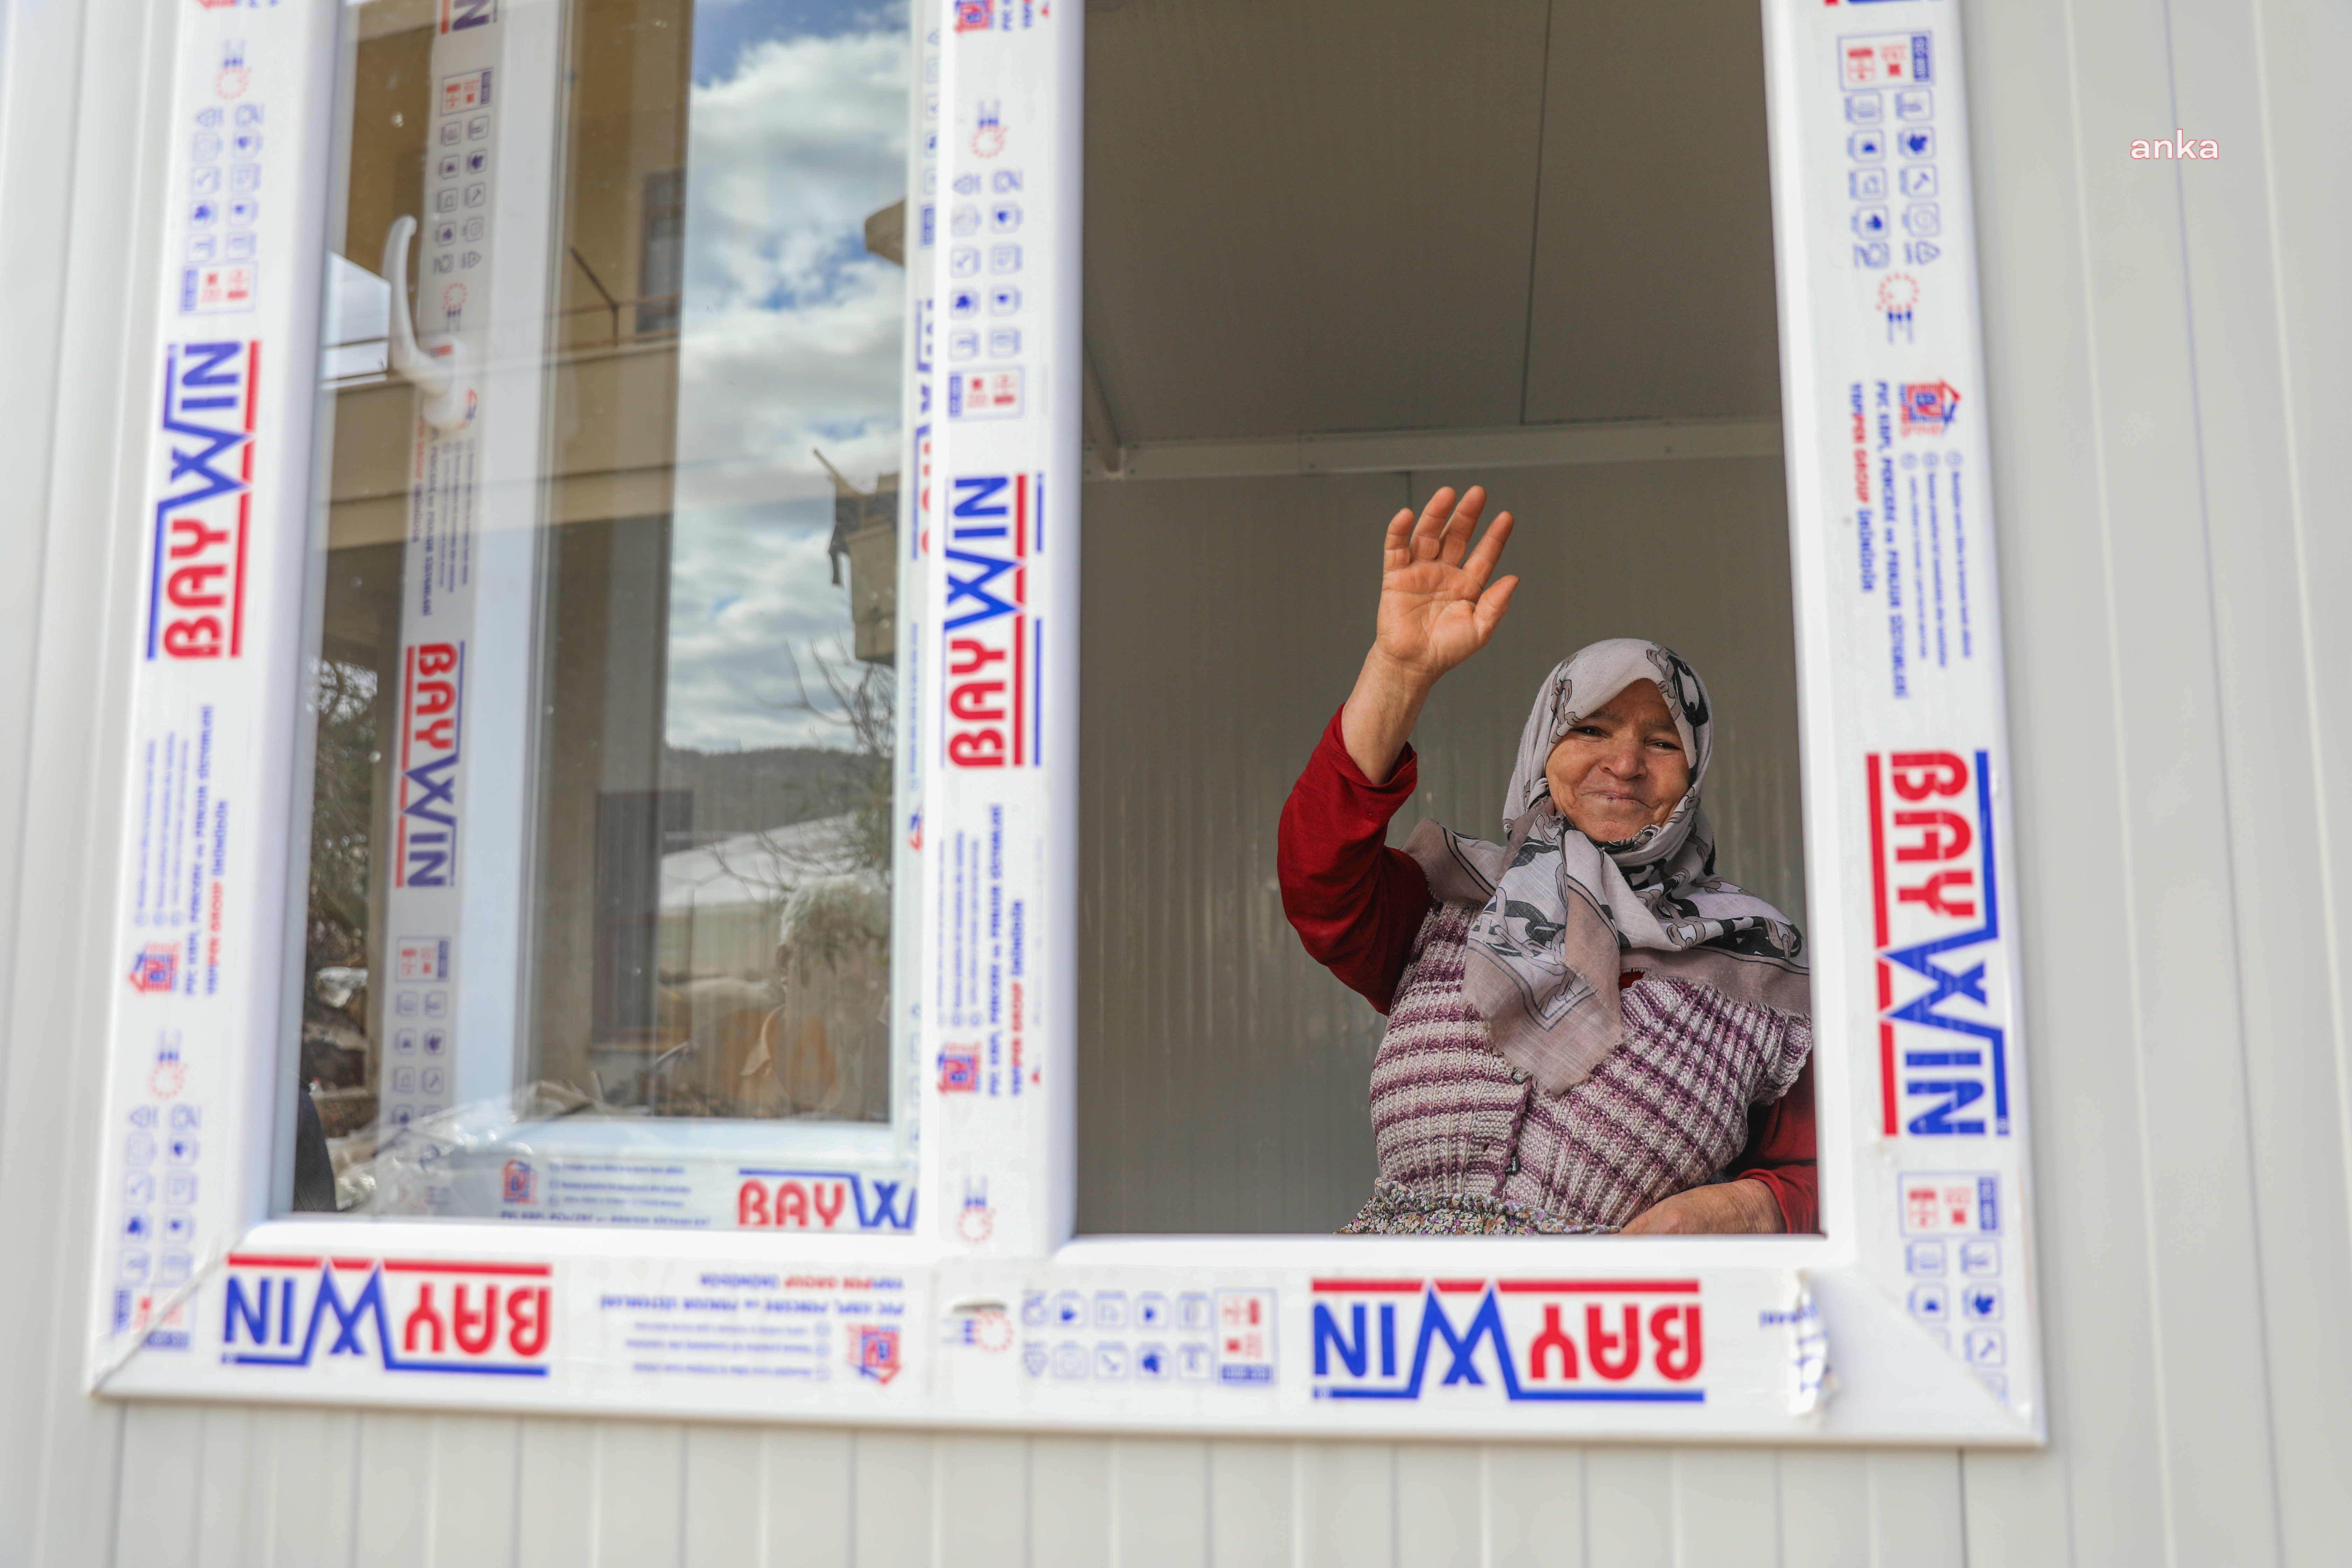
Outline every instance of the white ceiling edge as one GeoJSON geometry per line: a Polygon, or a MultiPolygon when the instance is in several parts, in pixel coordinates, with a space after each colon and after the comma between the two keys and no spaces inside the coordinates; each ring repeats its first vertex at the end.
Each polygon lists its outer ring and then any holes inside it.
{"type": "Polygon", "coordinates": [[[1085,454],[1087,479],[1185,479],[1557,466],[1583,464],[1780,457],[1781,422],[1778,416],[1713,419],[1621,421],[1590,424],[1310,434],[1270,437],[1134,443],[1117,449],[1118,468],[1108,467],[1094,446],[1085,454]]]}

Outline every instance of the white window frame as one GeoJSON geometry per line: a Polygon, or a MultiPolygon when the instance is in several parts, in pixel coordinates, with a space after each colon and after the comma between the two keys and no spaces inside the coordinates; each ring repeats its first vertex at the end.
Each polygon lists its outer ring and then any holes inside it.
{"type": "MultiPolygon", "coordinates": [[[[1763,0],[1817,1007],[1822,1237],[1536,1239],[1075,1238],[1076,665],[1083,392],[1078,318],[1083,5],[941,0],[930,20],[940,71],[916,83],[919,144],[935,125],[940,208],[959,178],[1017,169],[1029,359],[976,384],[932,378],[919,316],[908,428],[928,596],[908,605],[906,701],[923,729],[906,763],[923,875],[899,877],[901,926],[920,920],[923,962],[898,1005],[921,1016],[919,1209],[911,1236],[885,1237],[270,1217],[288,900],[299,887],[299,845],[228,837],[222,965],[190,991],[189,951],[155,958],[116,991],[89,1386],[98,1394],[818,1421],[1284,1434],[2034,1444],[2042,1440],[2015,939],[1957,890],[2011,887],[2001,648],[1990,500],[1968,491],[1972,652],[1913,665],[1894,691],[1885,585],[1857,583],[1857,464],[1870,532],[1893,525],[1879,459],[1936,452],[1947,476],[1987,474],[1961,38],[1952,5],[1930,0],[1847,6],[1763,0]],[[174,1136],[223,1152],[191,1204],[198,1262],[183,1281],[123,1281],[126,1172],[167,1171],[174,1136]],[[1875,929],[1895,863],[1870,790],[1874,769],[1937,810],[1963,805],[1975,839],[1949,900],[1894,897],[1895,935],[1875,929]],[[1922,1005],[1965,1020],[2006,1081],[2006,1126],[1939,1133],[1884,1052],[1957,1063],[1969,1053],[1921,1023],[1922,1005]],[[1932,254],[1882,267],[1864,247],[1903,240],[1904,202],[1848,190],[1856,168],[1901,163],[1849,137],[1931,124],[1941,180],[1932,254]],[[790,1378],[748,1376],[736,1351],[678,1350],[694,1309],[812,1321],[823,1352],[790,1378]],[[442,1322],[465,1287],[505,1291],[487,1352],[440,1352],[442,1322]],[[977,608],[975,558],[1014,542],[1021,559],[992,584],[1007,611],[939,632],[977,608]],[[1879,384],[1926,389],[1902,437],[1879,433],[1879,384]],[[1549,1309],[1585,1365],[1530,1358],[1549,1309]],[[1927,1005],[1923,941],[1962,953],[1927,1005]],[[1926,61],[1927,119],[1899,121],[1895,98],[1926,61]],[[1850,91],[1848,40],[1885,41],[1851,60],[1889,79],[1850,91]],[[1612,1369],[1625,1310],[1636,1314],[1634,1364],[1612,1369]],[[959,691],[1018,658],[1017,682],[959,691]],[[202,1099],[201,1130],[169,1119],[202,1099]]],[[[128,723],[134,760],[209,718],[221,789],[248,823],[287,820],[293,787],[311,387],[289,375],[255,403],[247,646],[238,659],[137,668],[128,723]]],[[[233,47],[281,142],[331,122],[336,6],[176,11],[167,215],[185,187],[184,119],[215,98],[233,47]]],[[[329,157],[323,134],[276,168],[256,307],[236,324],[287,367],[314,363],[329,157]]],[[[221,325],[181,315],[181,258],[157,255],[165,287],[153,365],[221,325]]],[[[122,952],[136,959],[142,800],[138,779],[125,784],[122,952]]],[[[171,431],[150,431],[154,486],[136,521],[143,544],[166,495],[171,431]]],[[[910,194],[909,262],[923,266],[926,189],[910,194]]],[[[940,247],[930,297],[951,286],[957,258],[940,247]]],[[[520,19],[553,0],[500,0],[520,19]]]]}

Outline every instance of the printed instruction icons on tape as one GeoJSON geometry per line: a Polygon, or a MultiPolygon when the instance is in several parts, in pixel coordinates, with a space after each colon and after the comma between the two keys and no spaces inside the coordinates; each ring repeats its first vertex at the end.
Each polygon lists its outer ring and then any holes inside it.
{"type": "Polygon", "coordinates": [[[1930,1282],[1914,1286],[1909,1292],[1908,1306],[1911,1314],[1924,1322],[1939,1326],[1948,1322],[1951,1316],[1949,1289],[1945,1284],[1930,1282]]]}
{"type": "Polygon", "coordinates": [[[990,209],[989,219],[990,227],[995,232],[1003,233],[1015,231],[1021,226],[1022,209],[1016,202],[998,202],[990,209]]]}
{"type": "Polygon", "coordinates": [[[1937,174],[1934,165],[1920,165],[1899,170],[1901,195],[1909,199],[1931,199],[1937,195],[1937,174]]]}
{"type": "Polygon", "coordinates": [[[1856,210],[1852,218],[1852,224],[1854,233],[1864,239],[1874,239],[1883,237],[1889,231],[1889,211],[1884,206],[1865,206],[1856,210]]]}
{"type": "Polygon", "coordinates": [[[950,332],[949,342],[949,358],[955,361],[966,361],[977,358],[979,352],[979,334],[975,331],[967,330],[950,332]]]}
{"type": "Polygon", "coordinates": [[[1935,134],[1932,126],[1906,127],[1895,133],[1897,151],[1906,159],[1923,161],[1933,159],[1936,150],[1935,134]]]}
{"type": "Polygon", "coordinates": [[[989,295],[989,310],[991,314],[1000,316],[1016,313],[1021,309],[1022,296],[1019,288],[1009,285],[998,285],[991,289],[989,295]]]}
{"type": "Polygon", "coordinates": [[[1976,1281],[1964,1286],[1959,1293],[1963,1319],[1979,1322],[1999,1321],[2002,1317],[2003,1298],[2000,1284],[1990,1281],[1976,1281]]]}
{"type": "Polygon", "coordinates": [[[1908,1243],[1906,1251],[1906,1270],[1914,1275],[1940,1276],[1946,1272],[1947,1259],[1945,1244],[1935,1241],[1908,1243]]]}
{"type": "Polygon", "coordinates": [[[1941,235],[1939,205],[1933,203],[1922,203],[1906,206],[1904,217],[1905,229],[1916,237],[1926,237],[1941,235]]]}
{"type": "Polygon", "coordinates": [[[1849,96],[1845,102],[1845,114],[1850,122],[1859,125],[1873,125],[1880,122],[1884,117],[1884,101],[1881,94],[1874,92],[1860,92],[1849,96]]]}
{"type": "Polygon", "coordinates": [[[960,204],[952,209],[950,216],[950,233],[957,237],[971,237],[978,234],[981,226],[980,210],[971,204],[960,204]]]}
{"type": "Polygon", "coordinates": [[[992,273],[1000,275],[1018,271],[1022,266],[1022,247],[1015,244],[1001,244],[991,247],[989,257],[989,268],[992,273]]]}
{"type": "Polygon", "coordinates": [[[1093,1302],[1093,1325],[1097,1330],[1123,1330],[1128,1325],[1128,1300],[1123,1291],[1097,1291],[1093,1302]]]}
{"type": "Polygon", "coordinates": [[[978,174],[968,174],[956,177],[951,186],[955,194],[961,195],[977,195],[981,190],[982,182],[978,174]]]}
{"type": "Polygon", "coordinates": [[[1847,145],[1850,157],[1857,161],[1868,162],[1884,160],[1885,153],[1885,137],[1884,132],[1876,130],[1858,131],[1848,137],[1847,145]]]}
{"type": "Polygon", "coordinates": [[[1895,92],[1894,96],[1895,109],[1897,118],[1906,121],[1924,121],[1933,117],[1932,92],[1923,89],[1906,89],[1895,92]]]}
{"type": "Polygon", "coordinates": [[[1991,1240],[1969,1240],[1960,1244],[1960,1265],[1962,1273],[1972,1276],[1998,1275],[2000,1271],[1999,1243],[1991,1240]]]}
{"type": "Polygon", "coordinates": [[[1836,43],[1840,86],[1848,90],[1925,83],[1934,79],[1932,35],[1926,32],[1841,37],[1836,43]]]}
{"type": "Polygon", "coordinates": [[[951,247],[950,254],[950,268],[951,276],[961,278],[978,276],[981,270],[981,257],[977,247],[965,246],[951,247]]]}
{"type": "Polygon", "coordinates": [[[2005,1363],[2006,1354],[2005,1337],[2002,1331],[1995,1329],[1978,1329],[1968,1331],[1964,1341],[1964,1355],[1973,1366],[1998,1366],[2005,1363]]]}
{"type": "Polygon", "coordinates": [[[992,179],[992,189],[998,195],[1021,191],[1024,185],[1023,172],[1017,169],[1002,169],[993,172],[992,179]]]}
{"type": "Polygon", "coordinates": [[[968,319],[978,315],[981,308],[981,293],[975,288],[958,288],[950,292],[950,316],[955,319],[968,319]]]}
{"type": "Polygon", "coordinates": [[[1860,168],[1848,172],[1850,198],[1859,202],[1884,201],[1887,193],[1886,172],[1884,168],[1860,168]]]}

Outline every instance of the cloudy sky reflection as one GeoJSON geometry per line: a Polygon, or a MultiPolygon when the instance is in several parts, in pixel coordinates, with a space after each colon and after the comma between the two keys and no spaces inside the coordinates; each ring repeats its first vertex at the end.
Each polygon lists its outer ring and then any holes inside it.
{"type": "Polygon", "coordinates": [[[900,354],[906,274],[863,248],[865,217],[905,195],[908,47],[905,8],[834,0],[701,0],[696,10],[688,190],[667,724],[671,744],[703,749],[844,743],[839,729],[786,706],[793,692],[782,649],[807,656],[848,643],[846,589],[832,586],[824,549],[832,526],[832,486],[811,451],[817,448],[860,486],[898,468],[900,354]]]}

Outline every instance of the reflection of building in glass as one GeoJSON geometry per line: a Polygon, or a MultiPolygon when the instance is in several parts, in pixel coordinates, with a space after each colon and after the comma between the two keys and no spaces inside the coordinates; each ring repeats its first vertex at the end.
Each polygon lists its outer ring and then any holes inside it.
{"type": "Polygon", "coordinates": [[[834,527],[827,547],[834,585],[842,585],[842,563],[846,560],[856,658],[887,665],[895,661],[898,475],[894,472],[880,474],[872,491],[860,489],[819,453],[815,456],[824,467],[835,486],[834,527]]]}

